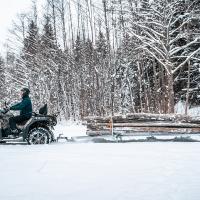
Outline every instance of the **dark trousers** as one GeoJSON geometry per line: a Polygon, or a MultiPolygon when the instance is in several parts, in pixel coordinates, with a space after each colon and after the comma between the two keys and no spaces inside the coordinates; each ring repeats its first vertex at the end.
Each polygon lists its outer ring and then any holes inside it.
{"type": "Polygon", "coordinates": [[[15,117],[11,117],[9,120],[10,129],[13,130],[17,129],[16,124],[18,123],[22,123],[22,122],[27,120],[31,118],[30,117],[24,116],[13,116],[15,117]]]}

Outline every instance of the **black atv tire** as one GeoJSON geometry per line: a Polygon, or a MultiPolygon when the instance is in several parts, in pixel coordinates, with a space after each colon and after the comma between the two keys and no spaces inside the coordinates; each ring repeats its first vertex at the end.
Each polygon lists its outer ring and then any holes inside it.
{"type": "Polygon", "coordinates": [[[34,145],[37,144],[49,144],[50,140],[50,134],[49,130],[46,129],[42,127],[37,127],[32,129],[31,129],[28,134],[27,140],[28,144],[34,145]]]}

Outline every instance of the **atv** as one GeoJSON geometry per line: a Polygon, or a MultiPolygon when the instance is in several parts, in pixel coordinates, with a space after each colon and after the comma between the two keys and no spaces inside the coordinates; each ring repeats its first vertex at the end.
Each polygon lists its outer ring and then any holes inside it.
{"type": "Polygon", "coordinates": [[[18,134],[14,135],[11,133],[9,125],[9,118],[13,116],[14,115],[10,112],[5,112],[4,110],[0,110],[0,143],[6,143],[10,144],[15,143],[30,144],[47,144],[52,142],[55,141],[54,135],[52,131],[55,128],[53,128],[57,123],[57,114],[49,115],[47,115],[47,105],[45,104],[41,109],[40,107],[39,113],[35,113],[35,112],[32,113],[32,117],[28,120],[23,122],[24,123],[17,124],[18,134]]]}

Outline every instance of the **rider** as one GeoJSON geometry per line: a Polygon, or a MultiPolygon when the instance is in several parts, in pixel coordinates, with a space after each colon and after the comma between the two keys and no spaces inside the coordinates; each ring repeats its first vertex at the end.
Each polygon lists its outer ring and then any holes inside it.
{"type": "Polygon", "coordinates": [[[20,110],[20,115],[12,117],[9,119],[9,123],[11,131],[11,133],[15,134],[19,133],[18,132],[16,125],[17,123],[21,123],[22,122],[30,119],[32,115],[32,105],[30,97],[29,98],[30,90],[27,88],[23,88],[22,90],[21,88],[21,93],[22,101],[10,107],[9,110],[20,110]]]}

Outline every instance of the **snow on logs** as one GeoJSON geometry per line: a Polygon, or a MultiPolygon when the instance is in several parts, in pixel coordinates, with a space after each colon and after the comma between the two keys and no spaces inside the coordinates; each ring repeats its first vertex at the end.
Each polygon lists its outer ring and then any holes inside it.
{"type": "Polygon", "coordinates": [[[118,132],[128,133],[137,132],[150,132],[185,133],[200,133],[200,117],[195,117],[177,114],[160,114],[140,113],[132,113],[125,115],[118,115],[110,117],[86,117],[84,120],[87,127],[87,135],[103,135],[112,134],[113,131],[118,132]]]}

